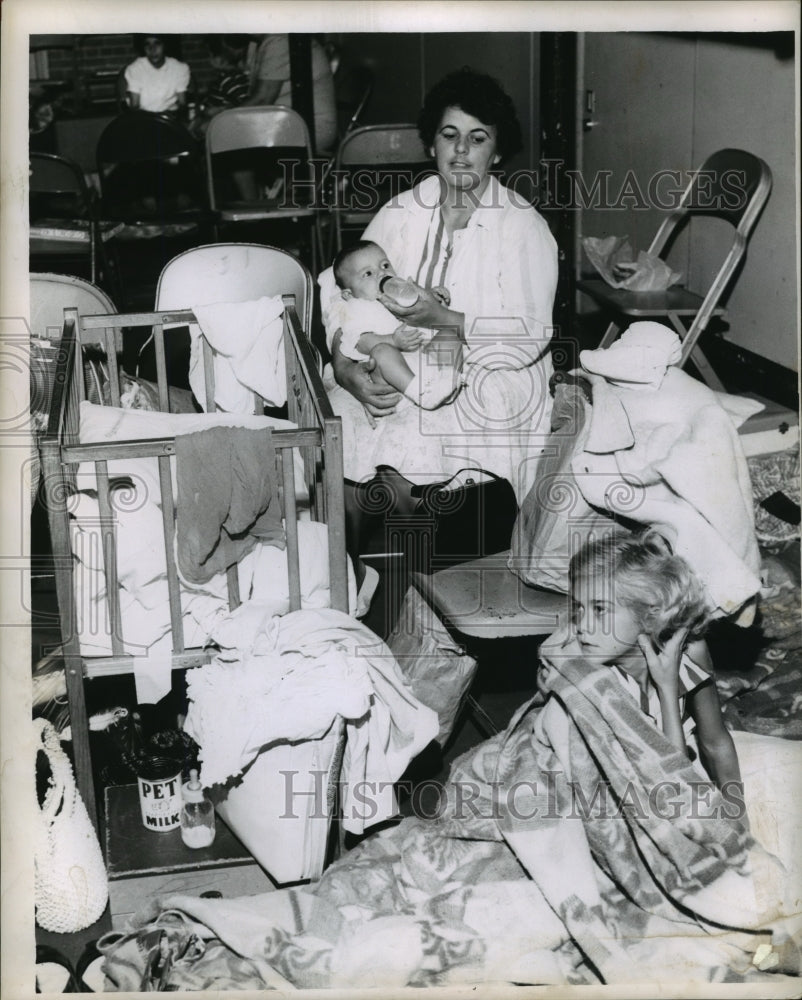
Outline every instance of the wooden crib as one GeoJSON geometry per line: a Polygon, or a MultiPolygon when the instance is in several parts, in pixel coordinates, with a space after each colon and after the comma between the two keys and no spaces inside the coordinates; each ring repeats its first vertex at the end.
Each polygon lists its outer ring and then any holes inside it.
{"type": "MultiPolygon", "coordinates": [[[[135,656],[125,650],[122,637],[116,530],[109,463],[125,459],[156,459],[169,604],[172,669],[184,669],[207,662],[213,653],[203,648],[187,647],[182,622],[182,596],[174,549],[175,533],[174,471],[170,461],[176,450],[176,437],[95,442],[79,440],[80,403],[87,399],[86,353],[99,353],[108,369],[108,404],[120,408],[122,375],[119,359],[123,337],[131,330],[153,327],[159,411],[170,413],[165,341],[177,324],[185,326],[196,322],[191,310],[119,315],[79,316],[76,309],[66,309],[48,428],[41,442],[44,493],[49,519],[77,783],[93,821],[97,817],[84,684],[87,679],[134,672],[135,656]],[[84,468],[94,466],[107,596],[110,655],[88,655],[82,651],[77,618],[78,599],[73,571],[69,505],[77,492],[76,473],[80,464],[84,468]]],[[[277,461],[277,487],[285,523],[289,611],[302,608],[298,528],[300,460],[309,518],[327,525],[330,607],[348,612],[348,586],[344,513],[341,420],[333,415],[320,377],[317,355],[300,324],[293,296],[283,296],[288,417],[298,428],[271,430],[277,461]]],[[[214,378],[211,347],[203,340],[207,408],[213,421],[214,378]]],[[[235,564],[227,569],[228,606],[232,610],[241,603],[235,564]]],[[[262,413],[263,401],[254,397],[254,413],[262,413]]]]}

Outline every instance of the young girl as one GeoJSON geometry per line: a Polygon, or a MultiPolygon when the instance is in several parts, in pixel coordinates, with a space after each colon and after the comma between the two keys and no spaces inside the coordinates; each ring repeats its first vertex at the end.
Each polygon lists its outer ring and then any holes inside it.
{"type": "Polygon", "coordinates": [[[682,558],[673,554],[666,540],[656,530],[633,536],[611,536],[587,543],[572,559],[569,570],[573,616],[567,637],[564,632],[545,643],[541,654],[559,647],[561,656],[570,653],[610,667],[648,715],[674,745],[695,759],[696,751],[709,777],[721,788],[725,783],[742,780],[733,739],[723,723],[709,652],[701,637],[709,616],[702,585],[682,558]]]}

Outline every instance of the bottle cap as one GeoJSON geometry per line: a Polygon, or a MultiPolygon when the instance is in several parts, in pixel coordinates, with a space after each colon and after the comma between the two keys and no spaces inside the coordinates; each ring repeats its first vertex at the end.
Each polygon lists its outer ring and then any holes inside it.
{"type": "Polygon", "coordinates": [[[192,768],[189,773],[189,781],[184,784],[182,789],[183,799],[186,802],[202,802],[204,798],[203,788],[199,780],[197,769],[192,768]]]}

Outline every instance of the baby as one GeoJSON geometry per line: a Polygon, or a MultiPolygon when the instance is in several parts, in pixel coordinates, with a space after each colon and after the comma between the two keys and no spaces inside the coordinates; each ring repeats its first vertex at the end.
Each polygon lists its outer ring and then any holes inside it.
{"type": "MultiPolygon", "coordinates": [[[[401,322],[377,300],[383,278],[396,275],[383,249],[373,242],[362,241],[339,252],[333,263],[334,278],[341,291],[341,299],[334,308],[332,318],[342,331],[340,350],[346,356],[358,362],[372,356],[380,373],[388,383],[422,408],[433,409],[448,401],[459,388],[459,373],[453,365],[441,366],[433,363],[422,353],[418,353],[414,372],[402,354],[416,351],[424,340],[432,336],[433,332],[408,326],[401,322]]],[[[432,290],[446,305],[449,299],[446,288],[432,290]]]]}

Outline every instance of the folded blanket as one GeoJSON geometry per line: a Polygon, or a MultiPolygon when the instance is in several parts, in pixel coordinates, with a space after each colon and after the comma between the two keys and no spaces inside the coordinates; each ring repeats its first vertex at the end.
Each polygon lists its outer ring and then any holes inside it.
{"type": "Polygon", "coordinates": [[[284,535],[276,485],[276,459],[270,428],[258,431],[224,427],[214,427],[200,432],[176,437],[177,517],[177,555],[180,572],[190,584],[204,583],[239,560],[261,540],[284,548],[284,535]]]}
{"type": "MultiPolygon", "coordinates": [[[[760,561],[755,533],[751,483],[738,433],[718,394],[674,366],[668,370],[658,388],[635,388],[612,384],[600,376],[593,376],[593,406],[589,432],[582,451],[571,462],[578,486],[588,504],[640,523],[664,528],[678,553],[685,558],[705,585],[712,604],[723,616],[735,613],[758,593],[760,561]]],[[[754,608],[741,622],[750,625],[754,608]]]]}

